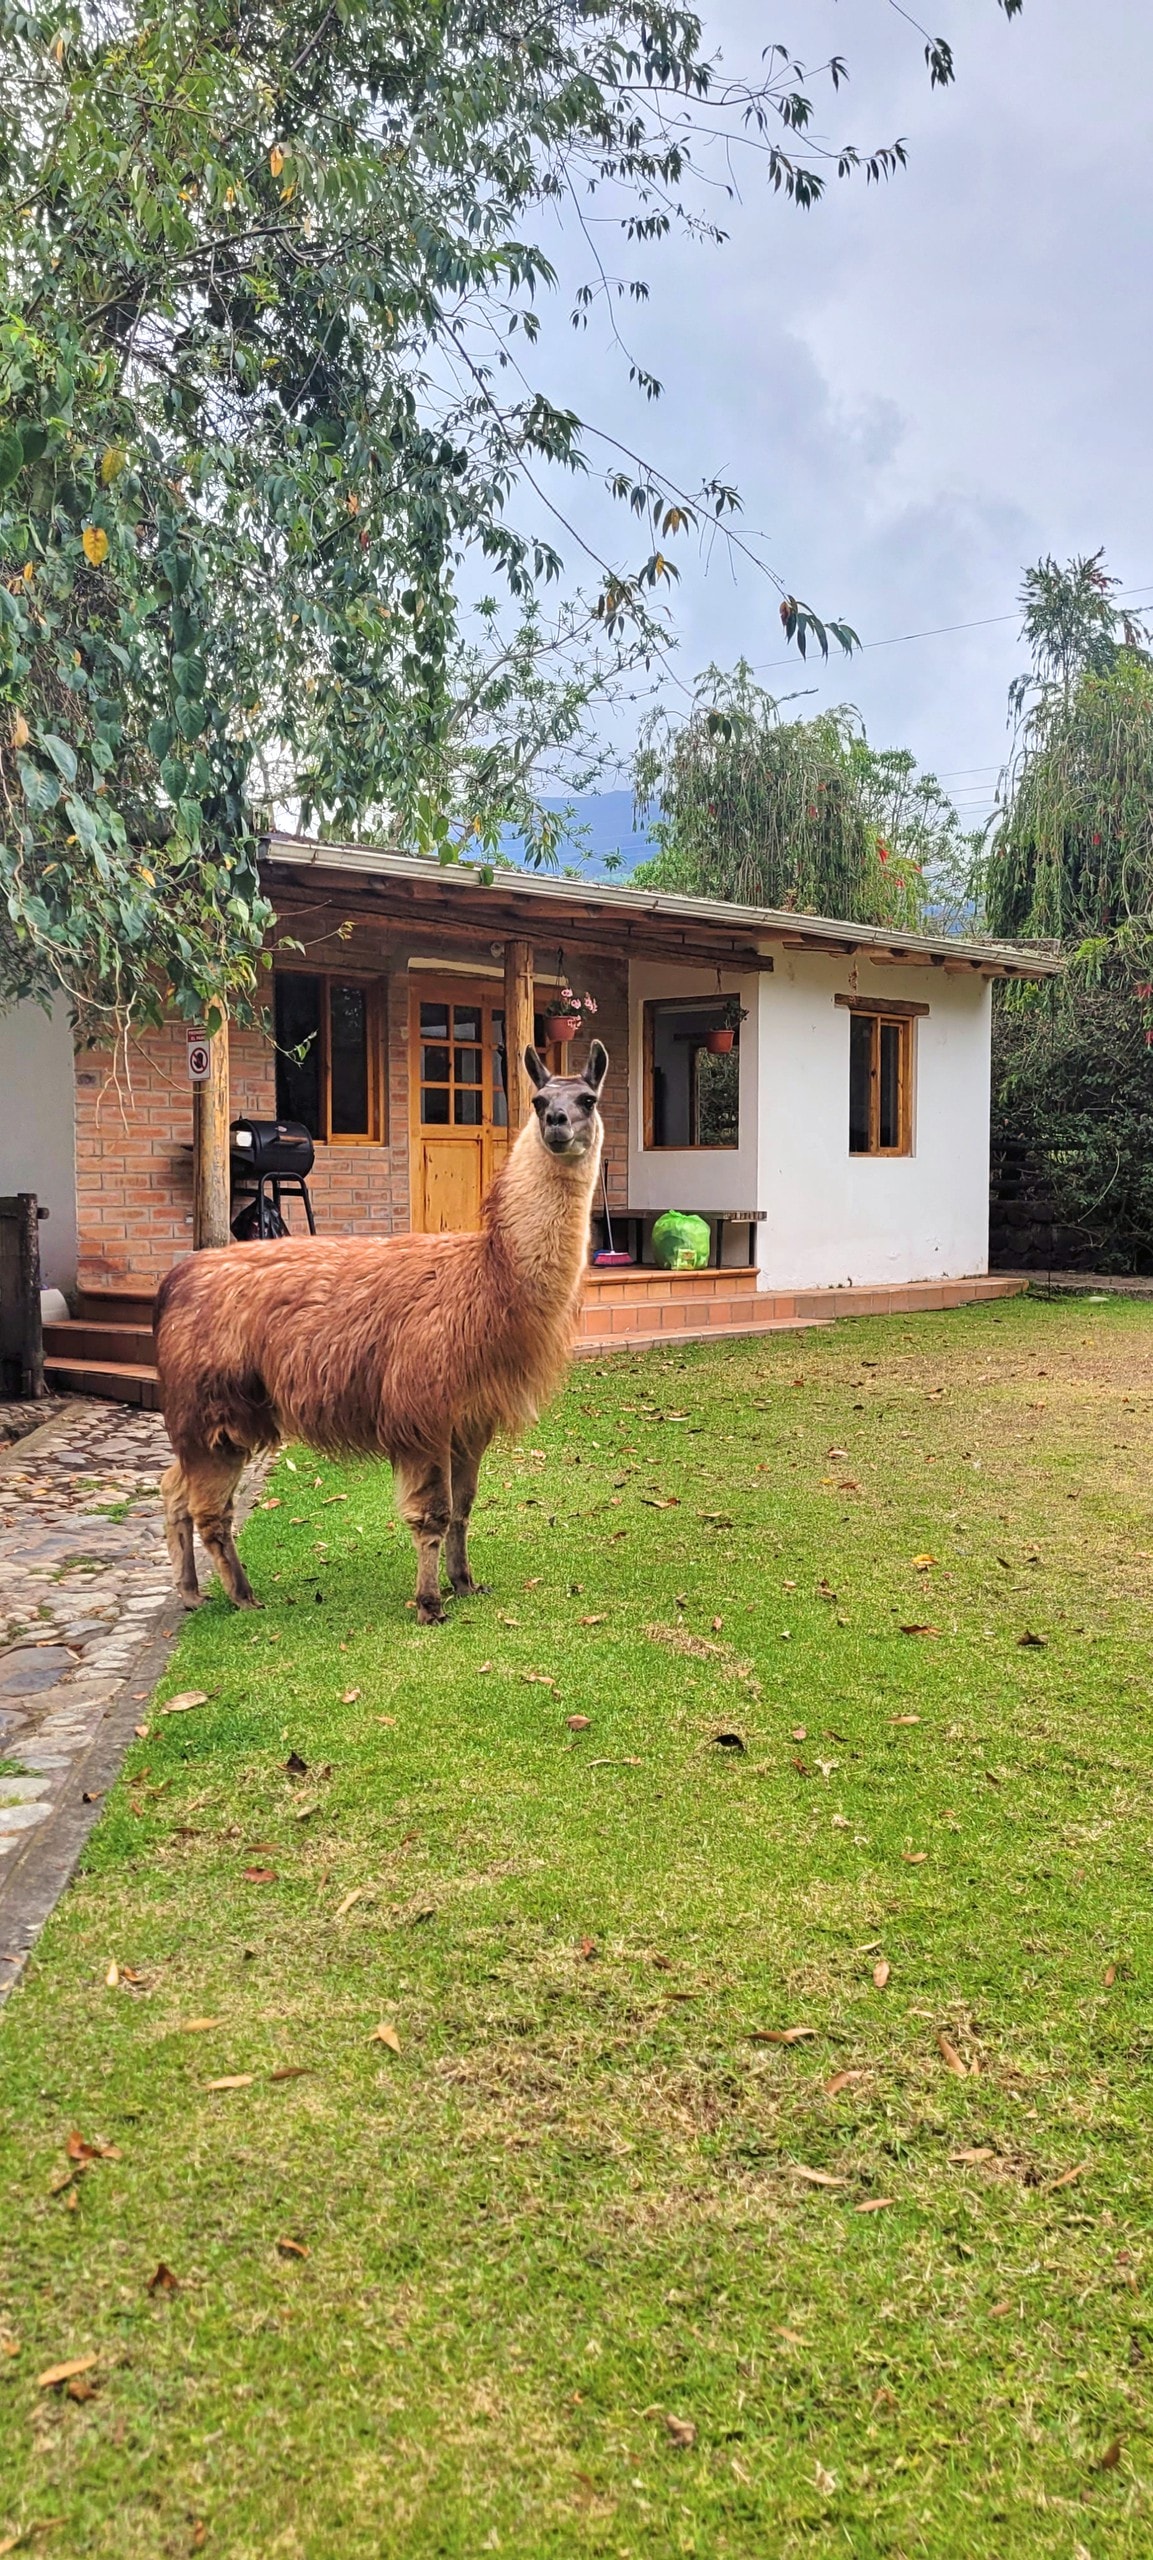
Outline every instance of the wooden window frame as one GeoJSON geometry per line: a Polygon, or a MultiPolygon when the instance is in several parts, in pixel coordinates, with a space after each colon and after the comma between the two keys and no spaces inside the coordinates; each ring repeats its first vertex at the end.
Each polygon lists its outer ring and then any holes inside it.
{"type": "MultiPolygon", "coordinates": [[[[720,1146],[698,1142],[676,1147],[658,1146],[655,1139],[655,1020],[658,1012],[693,1011],[705,1010],[712,1003],[724,1003],[726,997],[686,997],[645,999],[642,1005],[642,1142],[644,1150],[662,1154],[698,1153],[712,1156],[737,1154],[741,1146],[739,1097],[737,1137],[731,1145],[720,1146]]],[[[736,1046],[739,1054],[739,1032],[736,1046]]]]}
{"type": "Polygon", "coordinates": [[[866,1148],[848,1148],[853,1161],[912,1157],[913,1144],[915,1061],[915,1021],[929,1012],[928,1004],[838,995],[834,999],[836,1005],[870,1021],[873,1027],[870,1049],[869,1093],[869,1142],[866,1148]],[[898,1141],[892,1146],[880,1144],[880,1053],[881,1031],[884,1026],[898,1030],[898,1141]]]}
{"type": "Polygon", "coordinates": [[[304,960],[273,969],[274,991],[276,977],[305,976],[316,979],[322,988],[319,1040],[320,1084],[324,1132],[313,1140],[315,1145],[354,1148],[386,1144],[388,1135],[385,984],[380,977],[356,969],[338,970],[314,967],[304,960]],[[332,1132],[330,1001],[332,986],[355,986],[365,990],[368,1106],[368,1132],[332,1132]]]}

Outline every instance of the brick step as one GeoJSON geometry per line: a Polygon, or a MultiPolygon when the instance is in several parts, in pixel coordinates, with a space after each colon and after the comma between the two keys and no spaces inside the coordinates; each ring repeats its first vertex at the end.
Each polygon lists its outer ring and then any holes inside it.
{"type": "Polygon", "coordinates": [[[77,1319],[87,1322],[140,1325],[151,1329],[155,1295],[155,1291],[144,1287],[135,1291],[91,1288],[79,1291],[76,1298],[75,1311],[77,1319]]]}
{"type": "Polygon", "coordinates": [[[159,1391],[157,1374],[154,1368],[124,1362],[56,1356],[45,1360],[45,1371],[48,1382],[59,1391],[76,1394],[86,1394],[151,1410],[159,1410],[159,1391]]]}
{"type": "Polygon", "coordinates": [[[663,1271],[653,1266],[633,1266],[625,1268],[602,1268],[592,1265],[589,1271],[586,1286],[589,1297],[602,1298],[658,1297],[686,1293],[707,1296],[718,1291],[756,1292],[757,1270],[747,1265],[711,1267],[698,1271],[663,1271]]]}
{"type": "Polygon", "coordinates": [[[119,1365],[141,1365],[154,1368],[154,1348],[152,1330],[149,1324],[79,1318],[68,1321],[48,1322],[44,1327],[45,1356],[111,1361],[119,1365]]]}

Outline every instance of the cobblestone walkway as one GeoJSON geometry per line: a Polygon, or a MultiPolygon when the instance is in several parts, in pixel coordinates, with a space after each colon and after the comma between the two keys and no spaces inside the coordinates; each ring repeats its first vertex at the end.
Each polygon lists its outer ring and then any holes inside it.
{"type": "Polygon", "coordinates": [[[145,1656],[178,1625],[160,1517],[158,1479],[171,1454],[160,1416],[115,1404],[75,1399],[38,1433],[0,1454],[0,1997],[18,1974],[35,1930],[67,1880],[99,1797],[89,1778],[109,1778],[142,1707],[131,1699],[132,1687],[148,1696],[160,1665],[145,1656]]]}

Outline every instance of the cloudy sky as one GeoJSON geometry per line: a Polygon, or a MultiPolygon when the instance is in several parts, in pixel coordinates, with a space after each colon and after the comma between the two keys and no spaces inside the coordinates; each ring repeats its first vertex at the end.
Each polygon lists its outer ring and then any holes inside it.
{"type": "MultiPolygon", "coordinates": [[[[1045,549],[1063,556],[1102,544],[1124,587],[1153,597],[1153,475],[1149,459],[1153,342],[1149,324],[1153,167],[1148,134],[1153,22],[1148,0],[1033,0],[1008,24],[993,0],[931,0],[931,28],[954,42],[958,82],[947,92],[929,90],[920,36],[886,0],[700,0],[729,68],[752,68],[768,40],[781,35],[811,62],[836,49],[849,59],[850,87],[822,109],[827,138],[869,144],[904,135],[910,167],[883,189],[833,182],[822,206],[802,214],[768,192],[753,153],[735,154],[741,201],[715,198],[730,238],[722,249],[675,240],[647,257],[651,301],[621,326],[667,389],[651,409],[628,388],[602,312],[578,341],[560,324],[549,329],[550,383],[625,442],[646,448],[686,485],[713,471],[736,482],[776,570],[819,610],[845,615],[868,645],[852,663],[804,673],[783,660],[775,591],[718,547],[707,565],[680,546],[678,676],[746,654],[773,687],[814,686],[809,702],[856,701],[877,744],[909,744],[975,819],[987,811],[1006,742],[1005,689],[1022,661],[1013,607],[1022,566],[1045,549]],[[888,645],[896,636],[959,623],[988,626],[888,645]]],[[[585,498],[581,522],[622,549],[623,539],[585,498]]],[[[568,280],[583,270],[573,242],[559,253],[568,280]]],[[[619,273],[629,272],[629,252],[612,243],[619,273]]]]}

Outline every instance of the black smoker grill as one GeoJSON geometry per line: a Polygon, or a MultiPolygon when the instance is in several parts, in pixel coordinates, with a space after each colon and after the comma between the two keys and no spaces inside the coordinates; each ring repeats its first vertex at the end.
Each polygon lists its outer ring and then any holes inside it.
{"type": "Polygon", "coordinates": [[[314,1236],[317,1230],[306,1180],[314,1164],[314,1142],[302,1123],[239,1117],[231,1126],[232,1199],[235,1212],[230,1230],[238,1242],[287,1236],[290,1231],[281,1213],[282,1196],[297,1197],[303,1202],[309,1231],[314,1236]]]}

